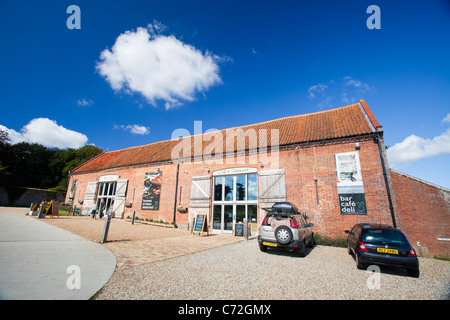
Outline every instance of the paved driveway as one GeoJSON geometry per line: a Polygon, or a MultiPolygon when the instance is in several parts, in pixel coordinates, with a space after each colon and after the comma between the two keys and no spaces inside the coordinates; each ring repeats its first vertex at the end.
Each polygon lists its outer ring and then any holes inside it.
{"type": "Polygon", "coordinates": [[[103,246],[86,240],[71,233],[25,215],[28,209],[0,207],[0,300],[13,300],[17,299],[30,300],[38,299],[47,300],[65,300],[69,299],[86,300],[93,296],[110,278],[116,268],[116,258],[112,252],[103,246]]]}

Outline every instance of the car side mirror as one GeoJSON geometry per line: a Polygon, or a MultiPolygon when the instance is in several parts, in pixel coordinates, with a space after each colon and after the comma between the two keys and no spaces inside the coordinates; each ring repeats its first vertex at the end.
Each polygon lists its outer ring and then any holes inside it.
{"type": "Polygon", "coordinates": [[[348,230],[345,230],[346,235],[347,234],[352,235],[354,236],[355,234],[348,230]]]}
{"type": "Polygon", "coordinates": [[[345,233],[348,234],[351,232],[349,230],[345,230],[345,233]]]}

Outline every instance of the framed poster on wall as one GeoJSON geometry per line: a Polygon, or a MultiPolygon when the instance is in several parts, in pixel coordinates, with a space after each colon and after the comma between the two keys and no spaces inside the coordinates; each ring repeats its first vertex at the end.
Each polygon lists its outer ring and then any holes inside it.
{"type": "Polygon", "coordinates": [[[75,196],[76,191],[77,183],[78,180],[76,179],[72,181],[72,183],[69,195],[69,203],[73,203],[73,200],[75,196]]]}
{"type": "Polygon", "coordinates": [[[160,197],[162,177],[162,171],[158,170],[154,172],[145,173],[144,185],[142,202],[141,209],[144,210],[159,210],[160,201],[160,197]]]}

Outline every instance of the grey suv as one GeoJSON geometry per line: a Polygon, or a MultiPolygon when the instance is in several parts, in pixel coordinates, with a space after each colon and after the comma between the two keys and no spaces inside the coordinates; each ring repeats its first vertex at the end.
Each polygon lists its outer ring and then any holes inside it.
{"type": "Polygon", "coordinates": [[[307,218],[306,214],[298,212],[296,207],[288,202],[277,202],[269,209],[263,209],[268,212],[259,229],[258,242],[260,250],[266,252],[268,247],[281,248],[296,252],[300,257],[304,257],[306,254],[306,247],[310,247],[314,246],[313,233],[310,229],[313,225],[312,223],[307,223],[307,218]]]}

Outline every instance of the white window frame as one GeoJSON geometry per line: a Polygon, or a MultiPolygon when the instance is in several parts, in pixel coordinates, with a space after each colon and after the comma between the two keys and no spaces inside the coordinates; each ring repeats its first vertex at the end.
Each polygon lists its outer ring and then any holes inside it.
{"type": "Polygon", "coordinates": [[[336,154],[335,155],[336,173],[337,179],[339,185],[361,185],[362,183],[362,176],[360,163],[359,156],[358,152],[348,152],[344,153],[340,153],[336,154]],[[356,167],[356,173],[353,177],[355,178],[355,181],[342,180],[341,177],[341,170],[340,172],[341,163],[345,161],[339,160],[341,159],[339,158],[343,156],[353,156],[355,157],[356,167]]]}
{"type": "Polygon", "coordinates": [[[221,206],[221,229],[212,229],[213,232],[230,233],[234,232],[234,230],[224,230],[224,217],[223,213],[224,209],[224,206],[228,205],[233,206],[233,221],[232,223],[234,227],[236,216],[236,205],[245,205],[245,218],[248,219],[248,205],[258,205],[258,194],[255,200],[248,200],[248,175],[252,174],[256,175],[257,187],[258,185],[258,178],[257,174],[252,172],[247,173],[240,173],[228,174],[219,176],[219,175],[214,176],[213,183],[212,205],[211,218],[213,222],[214,216],[214,206],[221,206]],[[245,187],[246,191],[244,200],[236,200],[237,192],[237,176],[245,176],[245,187]],[[233,194],[232,192],[233,200],[225,200],[225,176],[229,176],[233,177],[233,194]],[[215,179],[221,179],[222,188],[221,193],[221,200],[214,200],[215,192],[215,179]]]}
{"type": "Polygon", "coordinates": [[[114,207],[114,205],[116,195],[117,181],[107,181],[105,182],[100,182],[98,186],[96,204],[97,204],[97,208],[99,211],[101,200],[104,199],[106,204],[105,210],[106,209],[105,215],[110,209],[114,207]],[[107,189],[104,187],[107,186],[107,189]]]}

